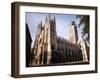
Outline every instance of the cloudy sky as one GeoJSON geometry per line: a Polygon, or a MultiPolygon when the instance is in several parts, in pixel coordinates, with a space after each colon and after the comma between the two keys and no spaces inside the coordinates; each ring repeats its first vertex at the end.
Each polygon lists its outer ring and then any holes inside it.
{"type": "MultiPolygon", "coordinates": [[[[68,39],[69,33],[68,34],[69,30],[68,28],[70,27],[72,21],[75,21],[76,25],[78,25],[79,21],[80,20],[76,19],[76,15],[70,14],[57,14],[59,13],[55,14],[52,13],[51,15],[50,13],[51,17],[51,18],[55,16],[56,20],[56,27],[57,35],[62,37],[68,39]]],[[[38,13],[30,12],[26,12],[25,16],[26,22],[28,25],[31,35],[33,41],[33,43],[35,38],[38,22],[39,24],[42,20],[42,24],[44,24],[45,20],[45,18],[49,16],[50,15],[47,13],[38,13]]],[[[78,36],[81,36],[82,28],[78,28],[77,26],[78,32],[78,36]]]]}

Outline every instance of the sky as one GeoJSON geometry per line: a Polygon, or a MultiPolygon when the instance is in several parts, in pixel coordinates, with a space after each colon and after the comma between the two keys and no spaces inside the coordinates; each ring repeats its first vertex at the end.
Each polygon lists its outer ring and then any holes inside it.
{"type": "MultiPolygon", "coordinates": [[[[53,13],[55,14],[51,13],[52,14],[46,13],[38,13],[30,12],[26,12],[25,17],[26,20],[25,20],[28,25],[31,35],[31,37],[33,41],[34,42],[37,29],[38,22],[39,24],[42,20],[42,24],[46,24],[45,23],[46,16],[47,18],[50,14],[52,19],[54,16],[56,19],[56,29],[57,35],[62,37],[68,39],[69,33],[69,28],[71,24],[72,21],[75,21],[75,24],[78,25],[79,21],[79,19],[76,19],[76,15],[72,14],[60,14],[56,13],[58,14],[53,13]]],[[[82,28],[83,27],[78,28],[80,27],[77,27],[78,35],[79,38],[81,36],[82,28]]]]}

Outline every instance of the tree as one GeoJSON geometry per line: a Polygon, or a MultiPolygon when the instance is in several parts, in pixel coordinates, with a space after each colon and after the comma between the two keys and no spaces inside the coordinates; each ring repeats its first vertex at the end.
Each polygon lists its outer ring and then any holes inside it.
{"type": "Polygon", "coordinates": [[[78,15],[75,17],[79,19],[79,22],[78,27],[81,27],[82,24],[83,27],[82,34],[82,38],[83,37],[87,34],[86,40],[89,40],[89,26],[90,28],[89,21],[89,16],[87,15],[78,15]]]}

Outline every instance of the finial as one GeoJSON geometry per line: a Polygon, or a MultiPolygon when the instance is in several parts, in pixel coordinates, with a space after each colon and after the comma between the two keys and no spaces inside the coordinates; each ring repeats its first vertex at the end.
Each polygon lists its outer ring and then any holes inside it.
{"type": "Polygon", "coordinates": [[[51,14],[49,12],[49,19],[51,19],[51,14]]]}
{"type": "Polygon", "coordinates": [[[45,23],[47,21],[47,17],[46,16],[45,23]]]}
{"type": "Polygon", "coordinates": [[[56,18],[55,17],[54,15],[54,22],[56,18]]]}
{"type": "Polygon", "coordinates": [[[41,25],[42,27],[42,19],[40,23],[41,25]]]}

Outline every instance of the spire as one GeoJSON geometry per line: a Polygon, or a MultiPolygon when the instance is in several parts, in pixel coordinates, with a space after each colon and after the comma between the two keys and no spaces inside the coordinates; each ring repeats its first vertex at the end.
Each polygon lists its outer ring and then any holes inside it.
{"type": "Polygon", "coordinates": [[[49,12],[49,21],[51,18],[51,14],[49,12]]]}
{"type": "Polygon", "coordinates": [[[51,14],[49,13],[48,18],[49,22],[51,19],[51,14]]]}
{"type": "Polygon", "coordinates": [[[39,30],[41,33],[42,29],[42,19],[38,25],[37,33],[39,30]]]}
{"type": "Polygon", "coordinates": [[[56,20],[55,15],[53,21],[54,21],[54,25],[56,25],[56,20]]]}
{"type": "Polygon", "coordinates": [[[54,15],[54,22],[56,22],[56,19],[54,15]]]}
{"type": "Polygon", "coordinates": [[[40,23],[40,24],[42,28],[42,19],[40,23]]]}
{"type": "Polygon", "coordinates": [[[46,16],[45,23],[47,21],[47,17],[46,16]]]}

